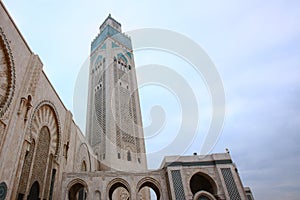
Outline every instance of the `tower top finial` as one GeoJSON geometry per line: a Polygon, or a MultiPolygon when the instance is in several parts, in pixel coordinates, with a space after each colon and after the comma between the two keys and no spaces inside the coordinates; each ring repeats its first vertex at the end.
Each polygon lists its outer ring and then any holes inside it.
{"type": "Polygon", "coordinates": [[[100,32],[105,29],[105,27],[109,25],[110,26],[117,30],[117,31],[121,32],[121,24],[115,20],[115,19],[111,17],[111,13],[110,12],[108,16],[105,20],[100,27],[100,32]]]}

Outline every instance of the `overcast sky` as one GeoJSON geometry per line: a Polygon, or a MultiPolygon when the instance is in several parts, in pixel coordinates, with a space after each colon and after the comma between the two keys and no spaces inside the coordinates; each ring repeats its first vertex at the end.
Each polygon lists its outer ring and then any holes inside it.
{"type": "MultiPolygon", "coordinates": [[[[167,29],[185,35],[202,47],[213,61],[223,81],[226,98],[226,117],[222,133],[212,152],[224,152],[224,148],[229,148],[233,159],[236,163],[245,186],[250,186],[256,199],[276,200],[283,199],[295,200],[299,199],[300,191],[300,133],[300,2],[296,0],[267,0],[263,1],[253,0],[239,1],[235,0],[219,1],[215,0],[205,1],[201,0],[185,1],[118,1],[114,0],[102,1],[80,1],[76,0],[70,1],[45,0],[33,1],[12,1],[4,0],[5,5],[34,53],[38,53],[44,65],[44,70],[68,109],[73,110],[73,95],[75,82],[81,66],[88,57],[91,42],[98,33],[98,28],[109,13],[122,24],[123,31],[145,28],[154,28],[167,29]]],[[[142,109],[144,125],[151,123],[148,118],[151,106],[156,105],[165,106],[166,128],[170,124],[176,125],[175,121],[181,118],[174,116],[174,112],[180,113],[180,107],[163,88],[151,88],[156,86],[151,86],[149,90],[141,90],[142,109]],[[158,92],[157,96],[165,96],[169,100],[167,106],[165,101],[148,102],[151,96],[147,91],[158,92]]],[[[135,53],[136,61],[143,65],[151,60],[150,64],[163,62],[161,57],[169,57],[163,65],[183,64],[178,59],[158,52],[135,53]]],[[[193,77],[192,70],[187,72],[177,65],[173,68],[182,73],[184,78],[196,89],[198,82],[190,81],[193,77]]],[[[201,143],[202,136],[197,136],[189,149],[181,153],[190,154],[198,149],[201,143]]],[[[206,129],[210,119],[200,115],[199,135],[206,129]]],[[[208,95],[205,91],[203,104],[199,106],[199,112],[206,113],[205,109],[208,95]]],[[[195,92],[196,98],[200,104],[202,98],[199,92],[195,92]]],[[[146,148],[151,152],[151,145],[146,148]]],[[[169,133],[175,132],[171,127],[169,133]]]]}

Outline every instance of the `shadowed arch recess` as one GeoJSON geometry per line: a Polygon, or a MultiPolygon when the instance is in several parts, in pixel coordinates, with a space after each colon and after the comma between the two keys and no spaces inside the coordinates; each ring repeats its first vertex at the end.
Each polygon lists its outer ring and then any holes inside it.
{"type": "Polygon", "coordinates": [[[137,187],[137,192],[138,190],[137,194],[138,193],[145,187],[148,187],[152,189],[155,193],[158,200],[161,198],[161,187],[158,181],[150,177],[145,177],[147,178],[144,178],[138,182],[137,187]]]}
{"type": "Polygon", "coordinates": [[[88,193],[88,188],[87,184],[84,180],[77,178],[69,182],[68,187],[67,185],[68,199],[71,200],[77,200],[76,197],[80,191],[81,192],[83,192],[79,195],[84,195],[84,198],[86,198],[86,194],[88,193]]]}
{"type": "Polygon", "coordinates": [[[119,178],[115,178],[117,179],[113,179],[108,185],[107,188],[108,194],[108,198],[109,200],[113,200],[112,198],[114,191],[118,188],[123,188],[129,193],[129,197],[130,195],[131,197],[130,186],[127,181],[124,181],[126,180],[119,178]]]}
{"type": "Polygon", "coordinates": [[[211,194],[217,194],[217,186],[213,179],[208,175],[204,173],[200,172],[196,172],[198,173],[194,173],[190,179],[189,183],[190,189],[194,196],[197,192],[201,191],[205,191],[211,194]]]}
{"type": "Polygon", "coordinates": [[[30,189],[30,191],[27,199],[32,200],[39,200],[40,187],[38,181],[35,181],[32,185],[30,189]]]}

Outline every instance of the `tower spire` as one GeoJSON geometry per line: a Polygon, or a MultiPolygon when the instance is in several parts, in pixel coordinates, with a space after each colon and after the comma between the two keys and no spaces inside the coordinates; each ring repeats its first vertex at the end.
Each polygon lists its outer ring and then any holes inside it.
{"type": "Polygon", "coordinates": [[[117,31],[121,33],[122,32],[121,28],[121,24],[116,20],[113,18],[112,17],[110,12],[107,18],[106,18],[102,24],[99,29],[100,29],[100,33],[101,32],[108,26],[109,26],[117,30],[117,31]]]}
{"type": "Polygon", "coordinates": [[[144,136],[142,126],[142,120],[140,108],[136,75],[135,70],[135,65],[132,52],[132,47],[130,38],[121,32],[121,24],[114,19],[109,15],[100,27],[100,32],[91,45],[89,84],[87,122],[87,139],[101,163],[108,169],[126,170],[130,170],[134,169],[138,171],[147,169],[147,165],[145,151],[144,136]]]}

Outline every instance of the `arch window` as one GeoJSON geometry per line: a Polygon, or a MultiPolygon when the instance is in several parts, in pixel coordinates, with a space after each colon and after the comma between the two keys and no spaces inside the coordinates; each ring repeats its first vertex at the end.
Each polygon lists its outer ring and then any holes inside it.
{"type": "Polygon", "coordinates": [[[132,160],[131,153],[128,149],[127,154],[127,160],[130,161],[132,160]]]}
{"type": "Polygon", "coordinates": [[[101,200],[101,195],[100,191],[96,190],[98,191],[95,191],[95,198],[93,199],[97,200],[101,200]]]}
{"type": "Polygon", "coordinates": [[[214,196],[212,195],[217,193],[217,190],[216,185],[214,182],[208,175],[200,173],[197,173],[193,175],[190,180],[190,189],[194,196],[195,197],[197,197],[196,200],[210,200],[212,199],[208,196],[214,196]],[[199,193],[200,191],[201,195],[199,195],[199,193]]]}
{"type": "Polygon", "coordinates": [[[40,187],[38,182],[36,180],[32,185],[30,189],[30,190],[29,194],[28,199],[37,200],[39,199],[40,187]]]}
{"type": "Polygon", "coordinates": [[[86,163],[87,162],[83,161],[82,160],[81,171],[87,171],[87,168],[86,163]]]}
{"type": "Polygon", "coordinates": [[[120,56],[117,61],[114,61],[118,63],[118,68],[123,71],[126,72],[128,72],[128,68],[129,66],[131,70],[131,68],[128,64],[127,66],[127,60],[120,56]]]}

